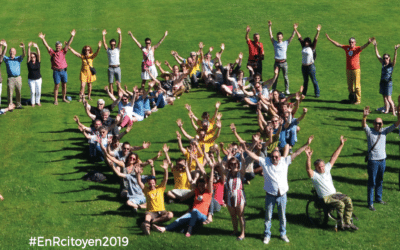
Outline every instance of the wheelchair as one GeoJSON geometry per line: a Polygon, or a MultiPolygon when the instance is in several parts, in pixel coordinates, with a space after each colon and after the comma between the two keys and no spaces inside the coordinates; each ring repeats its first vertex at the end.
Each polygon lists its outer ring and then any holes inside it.
{"type": "MultiPolygon", "coordinates": [[[[313,197],[307,202],[306,209],[306,213],[307,217],[311,224],[317,227],[323,228],[327,227],[329,219],[335,221],[335,226],[334,228],[337,233],[339,224],[340,228],[342,226],[342,222],[337,209],[330,205],[325,204],[324,199],[319,198],[315,189],[311,190],[313,197]]],[[[353,217],[357,218],[353,213],[353,217]]]]}

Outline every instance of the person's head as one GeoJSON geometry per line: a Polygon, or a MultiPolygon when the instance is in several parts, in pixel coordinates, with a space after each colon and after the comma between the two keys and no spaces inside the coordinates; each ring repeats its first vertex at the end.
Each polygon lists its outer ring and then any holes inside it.
{"type": "Polygon", "coordinates": [[[59,41],[57,41],[55,45],[57,53],[58,52],[62,50],[62,43],[59,41]]]}
{"type": "Polygon", "coordinates": [[[391,61],[390,55],[385,53],[382,58],[385,65],[387,65],[392,62],[391,61]]]}
{"type": "Polygon", "coordinates": [[[240,164],[239,160],[235,157],[233,157],[229,159],[227,163],[228,170],[232,172],[233,173],[237,173],[240,169],[240,164]]]}
{"type": "Polygon", "coordinates": [[[101,126],[99,129],[100,136],[103,138],[107,138],[106,137],[108,133],[108,130],[106,126],[101,126]]]}
{"type": "Polygon", "coordinates": [[[186,160],[182,158],[178,158],[176,161],[176,166],[175,166],[178,171],[183,172],[185,171],[186,164],[186,160]]]}
{"type": "Polygon", "coordinates": [[[209,120],[210,115],[209,114],[208,112],[203,112],[202,116],[201,116],[203,120],[209,120]]]}
{"type": "Polygon", "coordinates": [[[33,52],[31,52],[30,57],[30,61],[31,59],[32,63],[36,63],[37,59],[38,58],[37,53],[33,52]]]}
{"type": "Polygon", "coordinates": [[[105,101],[102,99],[98,99],[97,103],[97,107],[100,111],[103,110],[103,109],[105,105],[105,101]]]}
{"type": "Polygon", "coordinates": [[[273,165],[278,165],[279,161],[280,161],[281,155],[280,151],[277,148],[273,150],[271,154],[271,161],[273,165]]]}
{"type": "Polygon", "coordinates": [[[115,49],[116,45],[116,40],[115,39],[111,39],[109,43],[110,44],[110,48],[113,49],[115,49]]]}
{"type": "Polygon", "coordinates": [[[107,120],[108,120],[110,113],[110,111],[108,109],[104,108],[101,112],[101,117],[102,115],[103,122],[107,120]]]}
{"type": "Polygon", "coordinates": [[[196,55],[197,55],[195,51],[191,51],[193,52],[190,52],[190,57],[193,59],[195,59],[196,55]]]}
{"type": "Polygon", "coordinates": [[[383,126],[383,122],[381,118],[377,117],[379,118],[376,118],[373,124],[374,124],[374,128],[376,131],[380,131],[383,126]]]}
{"type": "Polygon", "coordinates": [[[190,149],[193,150],[197,150],[197,147],[198,143],[196,139],[191,139],[190,142],[190,149]]]}
{"type": "Polygon", "coordinates": [[[252,135],[252,141],[253,143],[258,140],[261,136],[260,132],[256,132],[256,133],[252,135]]]}
{"type": "Polygon", "coordinates": [[[209,121],[205,119],[203,120],[202,121],[202,128],[206,130],[208,129],[209,125],[209,121]]]}
{"type": "Polygon", "coordinates": [[[88,56],[88,55],[93,53],[93,51],[91,47],[86,45],[86,47],[85,45],[82,49],[82,55],[84,55],[88,56]]]}
{"type": "Polygon", "coordinates": [[[201,131],[200,129],[199,136],[199,140],[204,140],[204,139],[206,135],[206,131],[207,130],[203,129],[201,131]]]}
{"type": "Polygon", "coordinates": [[[179,67],[176,65],[174,65],[173,68],[173,74],[177,75],[179,72],[179,67]]]}
{"type": "Polygon", "coordinates": [[[259,42],[260,40],[260,35],[258,33],[254,33],[253,38],[255,42],[259,42]]]}
{"type": "Polygon", "coordinates": [[[129,153],[125,160],[125,166],[128,166],[133,165],[139,162],[139,158],[137,154],[133,152],[129,152],[129,153]]]}
{"type": "Polygon", "coordinates": [[[304,40],[304,46],[306,47],[310,47],[312,43],[310,38],[308,37],[307,36],[304,40]]]}
{"type": "Polygon", "coordinates": [[[11,58],[15,58],[16,54],[16,49],[15,48],[11,48],[9,51],[9,54],[11,58]]]}
{"type": "Polygon", "coordinates": [[[202,177],[204,178],[199,178],[196,183],[197,188],[199,189],[200,193],[203,193],[205,191],[206,187],[206,177],[202,177]]]}
{"type": "Polygon", "coordinates": [[[120,143],[119,138],[118,136],[114,136],[112,139],[111,145],[113,148],[117,148],[119,145],[119,141],[120,143]]]}
{"type": "Polygon", "coordinates": [[[218,68],[221,66],[218,60],[216,62],[215,60],[214,66],[215,66],[217,71],[221,70],[218,68]]]}
{"type": "Polygon", "coordinates": [[[122,151],[124,155],[128,155],[131,151],[129,150],[131,150],[131,146],[129,142],[124,142],[122,145],[122,151]]]}
{"type": "Polygon", "coordinates": [[[272,94],[273,94],[273,100],[275,103],[279,102],[279,91],[278,90],[274,90],[272,94]]]}
{"type": "Polygon", "coordinates": [[[287,112],[288,110],[289,104],[285,101],[286,102],[281,102],[280,104],[280,108],[283,113],[287,112]]]}
{"type": "Polygon", "coordinates": [[[283,33],[282,32],[278,32],[277,35],[278,42],[282,42],[283,40],[283,33]]]}
{"type": "Polygon", "coordinates": [[[243,79],[244,75],[244,71],[243,70],[239,70],[238,78],[239,80],[243,79]]]}
{"type": "Polygon", "coordinates": [[[152,175],[148,177],[147,180],[150,190],[152,190],[156,189],[156,177],[152,175]]]}
{"type": "Polygon", "coordinates": [[[97,118],[94,122],[94,127],[98,132],[99,129],[102,125],[102,121],[98,119],[97,118]]]}
{"type": "Polygon", "coordinates": [[[183,63],[181,65],[180,63],[181,70],[184,71],[188,68],[187,64],[183,63]]]}
{"type": "Polygon", "coordinates": [[[271,121],[274,129],[278,129],[280,125],[279,121],[279,117],[276,115],[272,117],[271,121]]]}
{"type": "Polygon", "coordinates": [[[232,153],[236,154],[236,153],[238,149],[238,144],[235,142],[234,141],[231,145],[231,149],[232,153]]]}
{"type": "Polygon", "coordinates": [[[144,88],[139,88],[137,97],[142,96],[144,94],[145,90],[144,88]]]}
{"type": "Polygon", "coordinates": [[[212,57],[211,53],[207,53],[205,56],[205,59],[210,61],[212,58],[212,57]]]}
{"type": "Polygon", "coordinates": [[[259,83],[261,80],[261,74],[257,72],[258,73],[255,73],[254,77],[255,83],[259,83]]]}
{"type": "Polygon", "coordinates": [[[125,105],[127,105],[129,102],[129,97],[127,95],[123,95],[121,99],[122,103],[125,105]]]}
{"type": "Polygon", "coordinates": [[[148,48],[152,47],[151,46],[151,39],[150,38],[146,38],[145,40],[145,44],[147,45],[144,45],[148,48]]]}
{"type": "Polygon", "coordinates": [[[353,37],[352,36],[349,40],[349,44],[351,48],[355,47],[356,45],[356,39],[353,37]]]}
{"type": "Polygon", "coordinates": [[[325,173],[325,162],[323,160],[319,159],[318,159],[314,162],[315,170],[319,173],[321,174],[325,173]]]}

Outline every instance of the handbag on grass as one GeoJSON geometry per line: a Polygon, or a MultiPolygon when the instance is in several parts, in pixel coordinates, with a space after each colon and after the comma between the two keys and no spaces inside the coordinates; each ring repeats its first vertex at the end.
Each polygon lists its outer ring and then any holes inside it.
{"type": "Polygon", "coordinates": [[[86,60],[92,75],[96,75],[96,73],[97,73],[95,68],[90,66],[90,65],[87,58],[86,59],[86,60]]]}
{"type": "Polygon", "coordinates": [[[365,157],[365,162],[368,162],[369,155],[372,151],[376,145],[380,138],[381,134],[380,132],[376,141],[369,151],[368,152],[366,156],[365,157]]]}

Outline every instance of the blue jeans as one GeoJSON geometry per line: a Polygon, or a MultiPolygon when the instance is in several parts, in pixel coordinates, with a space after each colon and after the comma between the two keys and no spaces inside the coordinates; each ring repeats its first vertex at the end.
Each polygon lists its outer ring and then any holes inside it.
{"type": "Polygon", "coordinates": [[[189,226],[193,227],[195,226],[197,222],[204,222],[207,218],[207,216],[201,213],[196,209],[194,209],[190,212],[185,214],[166,227],[166,231],[173,231],[177,228],[188,225],[189,226]]]}
{"type": "Polygon", "coordinates": [[[294,125],[285,130],[286,144],[288,144],[293,147],[297,141],[297,125],[294,125]]]}
{"type": "Polygon", "coordinates": [[[271,221],[273,212],[275,205],[277,202],[278,214],[280,222],[280,235],[282,236],[286,235],[286,218],[285,214],[287,199],[287,195],[285,194],[282,196],[278,197],[270,195],[267,194],[265,200],[265,207],[266,211],[265,218],[265,226],[264,237],[269,236],[270,238],[271,234],[271,221]]]}
{"type": "Polygon", "coordinates": [[[375,201],[378,202],[382,200],[383,178],[386,166],[386,160],[384,159],[382,160],[368,160],[368,206],[373,205],[374,192],[375,190],[375,201]]]}
{"type": "Polygon", "coordinates": [[[314,86],[314,92],[315,96],[319,97],[320,93],[320,91],[317,79],[316,78],[316,69],[314,64],[312,64],[308,66],[303,66],[302,64],[302,72],[304,81],[303,86],[303,95],[306,95],[307,93],[309,78],[310,77],[312,82],[314,86]]]}

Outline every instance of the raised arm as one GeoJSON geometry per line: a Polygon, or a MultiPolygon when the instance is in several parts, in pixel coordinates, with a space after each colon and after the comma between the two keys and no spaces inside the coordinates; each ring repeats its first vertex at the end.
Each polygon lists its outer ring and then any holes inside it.
{"type": "Polygon", "coordinates": [[[121,49],[122,41],[122,33],[120,28],[117,28],[117,32],[119,35],[118,49],[120,50],[121,49]]]}
{"type": "Polygon", "coordinates": [[[43,43],[48,51],[50,52],[51,50],[50,46],[48,45],[46,40],[45,39],[45,33],[44,35],[41,31],[41,33],[38,34],[40,35],[38,35],[41,40],[42,38],[43,43]]]}
{"type": "Polygon", "coordinates": [[[372,43],[375,39],[376,38],[372,37],[370,38],[369,38],[367,43],[362,46],[361,45],[361,50],[365,49],[368,45],[372,43]]]}
{"type": "Polygon", "coordinates": [[[216,117],[218,113],[219,108],[221,104],[222,103],[218,101],[217,103],[216,101],[215,107],[215,111],[213,117],[210,119],[215,120],[216,117]]]}
{"type": "MultiPolygon", "coordinates": [[[[41,62],[41,55],[39,47],[37,43],[33,43],[33,47],[35,47],[37,51],[38,59],[37,57],[38,62],[41,62]]],[[[30,53],[28,53],[28,59],[30,57],[30,53]]]]}
{"type": "Polygon", "coordinates": [[[307,148],[310,144],[314,138],[314,137],[312,134],[308,139],[306,143],[307,144],[305,144],[300,148],[294,152],[291,156],[291,161],[292,161],[306,149],[304,148],[307,148]]]}
{"type": "Polygon", "coordinates": [[[156,67],[157,66],[158,67],[162,74],[163,74],[166,72],[162,69],[161,64],[157,59],[155,62],[156,67]]]}
{"type": "Polygon", "coordinates": [[[76,51],[70,46],[68,47],[69,49],[69,51],[70,49],[72,53],[76,56],[80,58],[82,58],[82,55],[76,51]]]}
{"type": "Polygon", "coordinates": [[[248,156],[250,156],[254,161],[259,162],[260,156],[259,156],[255,153],[248,149],[245,143],[241,143],[242,148],[244,149],[248,156]]]}
{"type": "Polygon", "coordinates": [[[316,29],[317,29],[317,32],[314,38],[314,39],[312,46],[313,51],[316,47],[318,39],[320,34],[321,28],[322,27],[319,23],[316,29]]]}
{"type": "Polygon", "coordinates": [[[311,178],[312,178],[314,174],[314,173],[311,167],[312,163],[311,162],[313,152],[309,146],[307,148],[306,146],[305,152],[307,156],[306,169],[307,173],[310,179],[311,178]]]}
{"type": "Polygon", "coordinates": [[[33,43],[32,41],[28,43],[28,57],[27,62],[29,63],[31,59],[30,57],[31,51],[31,47],[33,43]]]}
{"type": "Polygon", "coordinates": [[[250,40],[249,36],[249,32],[251,31],[249,24],[246,28],[246,36],[245,37],[246,41],[250,40]]]}
{"type": "Polygon", "coordinates": [[[164,170],[164,176],[163,181],[161,185],[162,186],[166,187],[165,186],[167,185],[168,177],[168,163],[165,161],[163,161],[163,165],[161,165],[161,168],[165,169],[164,170]]]}
{"type": "Polygon", "coordinates": [[[128,33],[134,41],[139,48],[142,49],[142,46],[133,35],[131,31],[128,31],[128,33]]]}
{"type": "Polygon", "coordinates": [[[334,164],[339,156],[344,145],[344,143],[348,140],[342,135],[341,134],[340,140],[340,144],[338,148],[336,150],[331,157],[331,158],[329,162],[330,162],[332,168],[334,165],[334,164]]]}
{"type": "Polygon", "coordinates": [[[303,108],[303,112],[301,116],[297,119],[297,122],[300,122],[303,118],[304,120],[304,118],[308,111],[307,108],[303,108]]]}
{"type": "Polygon", "coordinates": [[[366,121],[367,117],[370,113],[370,107],[368,106],[367,105],[364,109],[363,113],[362,126],[364,128],[367,126],[366,121]]]}
{"type": "Polygon", "coordinates": [[[375,53],[378,60],[382,65],[383,61],[383,60],[380,55],[377,47],[377,43],[375,39],[373,42],[375,49],[375,53]]]}
{"type": "Polygon", "coordinates": [[[269,33],[270,39],[273,45],[274,41],[272,30],[272,22],[270,20],[268,21],[269,33]]]}
{"type": "Polygon", "coordinates": [[[105,28],[102,32],[102,39],[104,47],[107,52],[108,48],[106,40],[106,36],[107,32],[105,28]]]}
{"type": "Polygon", "coordinates": [[[187,139],[191,140],[195,137],[190,136],[183,128],[183,123],[181,119],[178,119],[177,122],[177,124],[183,134],[187,139]]]}
{"type": "Polygon", "coordinates": [[[290,43],[295,36],[296,34],[296,30],[298,26],[298,24],[296,23],[293,25],[294,29],[291,36],[288,40],[288,43],[290,43]]]}
{"type": "Polygon", "coordinates": [[[98,54],[100,50],[101,46],[101,41],[98,42],[98,47],[97,51],[93,54],[91,58],[94,59],[96,57],[97,57],[98,54]]]}
{"type": "Polygon", "coordinates": [[[329,41],[333,43],[336,47],[340,47],[341,48],[344,46],[342,45],[330,38],[328,34],[326,32],[326,36],[329,41]]]}
{"type": "Polygon", "coordinates": [[[168,30],[167,32],[166,30],[164,35],[158,43],[153,47],[154,49],[154,50],[158,48],[164,40],[168,34],[168,30]]]}
{"type": "Polygon", "coordinates": [[[122,178],[126,178],[126,174],[121,173],[118,167],[117,169],[114,165],[115,164],[111,164],[113,170],[116,174],[118,176],[122,178]]]}
{"type": "Polygon", "coordinates": [[[211,169],[209,181],[207,185],[208,185],[207,189],[208,189],[210,193],[213,193],[213,186],[214,176],[214,172],[215,164],[210,164],[210,169],[211,169]]]}
{"type": "Polygon", "coordinates": [[[74,29],[70,32],[71,36],[69,40],[65,46],[65,48],[63,49],[67,50],[71,44],[73,40],[75,35],[76,35],[76,30],[74,29]]]}
{"type": "Polygon", "coordinates": [[[238,134],[234,123],[233,122],[230,126],[231,129],[237,139],[238,139],[239,143],[246,143],[246,141],[241,138],[238,134]]]}
{"type": "Polygon", "coordinates": [[[181,133],[180,135],[179,131],[176,131],[177,138],[178,142],[179,150],[180,148],[181,153],[185,155],[187,152],[187,150],[183,147],[181,137],[181,133]]]}
{"type": "Polygon", "coordinates": [[[393,56],[392,66],[394,67],[396,63],[397,59],[397,50],[400,46],[400,44],[396,45],[395,44],[394,58],[393,56]]]}
{"type": "Polygon", "coordinates": [[[145,186],[142,181],[141,179],[141,175],[139,169],[135,168],[134,169],[135,173],[136,171],[137,180],[138,184],[142,190],[146,187],[145,186]]]}

